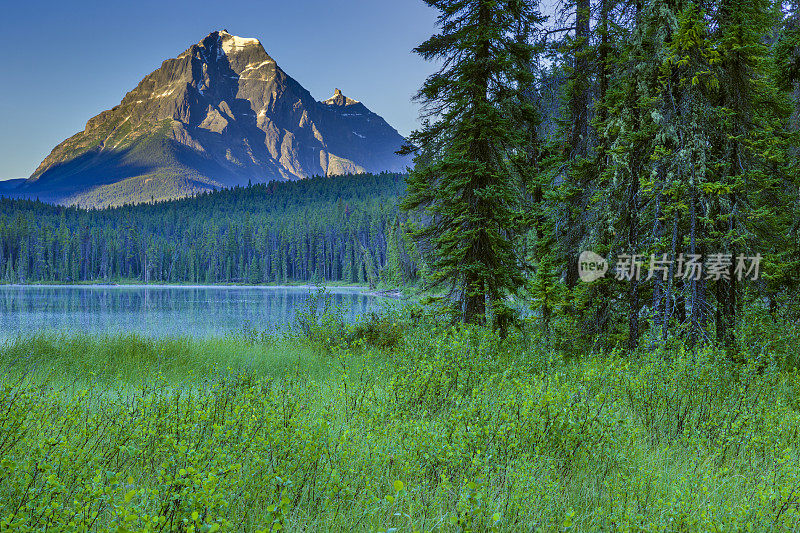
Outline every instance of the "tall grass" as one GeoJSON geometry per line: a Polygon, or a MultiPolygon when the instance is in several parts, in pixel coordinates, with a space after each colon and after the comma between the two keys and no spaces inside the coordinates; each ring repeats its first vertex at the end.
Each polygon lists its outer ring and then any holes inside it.
{"type": "Polygon", "coordinates": [[[307,335],[263,336],[252,334],[213,340],[149,339],[133,336],[20,338],[0,349],[0,363],[4,369],[0,393],[0,530],[97,531],[599,531],[792,531],[800,528],[800,378],[795,370],[777,364],[733,363],[717,352],[627,355],[611,353],[568,358],[530,345],[522,334],[502,341],[487,329],[457,328],[396,314],[376,316],[355,326],[325,330],[325,320],[311,320],[307,335]]]}
{"type": "Polygon", "coordinates": [[[187,337],[151,338],[137,334],[91,335],[44,334],[15,338],[0,347],[0,365],[9,376],[28,374],[40,381],[46,380],[53,384],[62,384],[66,381],[105,382],[120,381],[131,385],[161,377],[176,383],[190,383],[226,374],[246,373],[266,377],[284,376],[289,370],[299,371],[314,377],[326,374],[329,361],[320,356],[320,349],[295,337],[245,334],[206,339],[187,337]]]}

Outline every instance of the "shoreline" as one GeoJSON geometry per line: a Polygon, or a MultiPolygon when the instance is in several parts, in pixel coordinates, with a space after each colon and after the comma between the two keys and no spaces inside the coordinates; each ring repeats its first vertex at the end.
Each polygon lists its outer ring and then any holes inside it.
{"type": "Polygon", "coordinates": [[[366,295],[378,297],[382,297],[392,299],[404,299],[405,297],[401,289],[385,289],[381,290],[370,290],[364,293],[366,295]]]}
{"type": "Polygon", "coordinates": [[[368,296],[398,300],[407,298],[402,289],[397,288],[391,289],[372,289],[367,285],[336,284],[332,285],[297,284],[262,284],[258,285],[238,284],[197,284],[165,283],[138,283],[132,282],[112,283],[91,282],[93,283],[0,283],[0,291],[4,288],[23,288],[68,289],[136,289],[140,288],[149,289],[217,289],[248,290],[258,289],[265,290],[289,290],[293,289],[313,291],[323,288],[333,293],[357,293],[368,296]]]}
{"type": "Polygon", "coordinates": [[[106,289],[123,288],[184,289],[296,289],[303,289],[312,290],[323,288],[330,290],[344,290],[364,292],[369,291],[369,287],[365,285],[323,285],[301,284],[293,285],[281,284],[277,285],[215,284],[183,284],[161,283],[129,283],[82,283],[78,284],[62,283],[32,283],[28,284],[8,283],[0,284],[0,288],[73,288],[102,288],[106,289]]]}

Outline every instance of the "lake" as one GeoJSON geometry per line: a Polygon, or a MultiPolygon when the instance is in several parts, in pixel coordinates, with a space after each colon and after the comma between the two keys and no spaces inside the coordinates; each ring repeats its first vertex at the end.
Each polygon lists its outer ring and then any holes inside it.
{"type": "MultiPolygon", "coordinates": [[[[273,330],[290,325],[296,312],[303,309],[315,287],[123,286],[0,286],[0,342],[17,336],[43,332],[93,333],[134,332],[149,336],[174,336],[213,337],[249,330],[273,330]]],[[[350,320],[377,308],[382,298],[365,294],[359,288],[328,288],[332,304],[343,309],[346,318],[350,320]]]]}

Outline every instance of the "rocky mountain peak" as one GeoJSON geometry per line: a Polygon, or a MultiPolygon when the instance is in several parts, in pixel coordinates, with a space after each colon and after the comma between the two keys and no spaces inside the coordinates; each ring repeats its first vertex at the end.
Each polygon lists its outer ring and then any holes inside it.
{"type": "Polygon", "coordinates": [[[333,96],[330,98],[321,102],[324,104],[334,106],[347,106],[354,105],[360,103],[359,101],[345,97],[340,89],[336,88],[333,96]]]}
{"type": "Polygon", "coordinates": [[[84,130],[58,145],[21,188],[43,198],[83,202],[88,190],[95,205],[104,205],[106,197],[113,197],[113,203],[124,203],[127,189],[151,199],[165,199],[157,190],[148,196],[144,192],[154,187],[174,197],[201,190],[281,179],[297,179],[318,175],[405,170],[407,161],[394,153],[405,141],[396,130],[358,101],[345,96],[339,88],[328,100],[319,102],[270,57],[258,39],[238,37],[223,29],[213,32],[148,75],[117,106],[90,119],[84,130]]]}
{"type": "Polygon", "coordinates": [[[224,54],[229,54],[243,51],[249,47],[259,47],[263,50],[261,43],[257,38],[245,38],[230,34],[228,31],[223,29],[210,33],[201,43],[208,41],[216,41],[224,54]]]}

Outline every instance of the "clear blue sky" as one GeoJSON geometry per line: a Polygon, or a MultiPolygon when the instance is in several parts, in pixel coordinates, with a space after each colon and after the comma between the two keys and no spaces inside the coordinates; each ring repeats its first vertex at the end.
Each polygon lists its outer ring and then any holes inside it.
{"type": "Polygon", "coordinates": [[[337,86],[349,97],[360,100],[405,135],[417,126],[418,107],[409,100],[434,67],[409,52],[434,32],[435,13],[418,0],[246,0],[222,1],[192,0],[85,1],[26,0],[3,3],[1,29],[6,44],[0,81],[0,179],[27,177],[56,144],[82,129],[89,118],[118,104],[124,95],[165,60],[176,56],[214,30],[224,28],[234,35],[257,38],[280,66],[319,99],[329,98],[337,86]]]}

